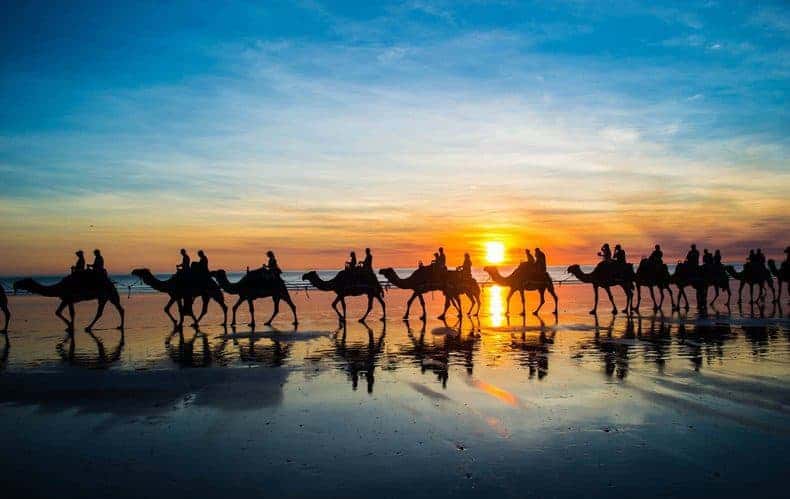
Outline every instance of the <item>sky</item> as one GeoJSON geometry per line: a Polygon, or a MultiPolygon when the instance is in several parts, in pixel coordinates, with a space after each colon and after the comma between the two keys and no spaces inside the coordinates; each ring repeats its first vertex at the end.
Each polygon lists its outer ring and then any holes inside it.
{"type": "Polygon", "coordinates": [[[142,266],[162,271],[174,268],[180,247],[206,250],[213,267],[238,270],[263,263],[265,250],[274,249],[284,269],[339,268],[351,249],[373,248],[377,266],[413,266],[443,244],[453,265],[469,250],[476,266],[483,266],[485,242],[504,242],[509,263],[520,260],[524,246],[544,248],[550,264],[592,263],[602,242],[621,243],[635,260],[660,242],[668,259],[684,255],[690,243],[722,250],[727,261],[740,261],[749,247],[761,247],[775,259],[790,242],[790,154],[790,6],[785,2],[481,1],[334,2],[307,0],[284,2],[3,2],[0,20],[0,275],[64,272],[72,263],[74,250],[101,247],[111,273],[142,266]]]}

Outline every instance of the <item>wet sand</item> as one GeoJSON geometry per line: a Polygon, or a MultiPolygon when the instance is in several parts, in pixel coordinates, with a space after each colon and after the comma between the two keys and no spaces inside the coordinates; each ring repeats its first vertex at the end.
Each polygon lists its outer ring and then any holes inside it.
{"type": "MultiPolygon", "coordinates": [[[[423,325],[414,307],[410,323],[401,322],[407,293],[388,291],[388,320],[382,323],[375,307],[366,326],[352,321],[341,329],[330,307],[331,295],[315,292],[294,294],[301,322],[295,332],[284,309],[272,327],[222,329],[215,304],[199,332],[188,328],[174,334],[162,310],[164,296],[141,294],[123,298],[128,324],[123,336],[114,328],[119,318],[109,310],[93,335],[78,331],[70,338],[54,315],[54,299],[10,296],[13,319],[8,337],[0,337],[0,474],[5,492],[37,496],[188,497],[255,493],[267,497],[350,497],[372,493],[380,497],[576,497],[784,495],[785,450],[790,442],[790,321],[785,316],[790,306],[740,309],[733,303],[701,319],[693,312],[655,314],[643,303],[642,315],[612,317],[604,300],[597,318],[586,314],[593,300],[590,286],[559,286],[560,314],[555,320],[550,300],[539,317],[519,317],[520,303],[513,299],[511,319],[504,316],[504,289],[487,287],[480,319],[436,321],[442,303],[438,294],[427,300],[430,319],[423,325]]],[[[79,306],[77,323],[84,326],[92,317],[94,305],[79,306]]],[[[267,320],[272,304],[261,300],[256,306],[258,324],[267,320]]],[[[362,316],[364,300],[349,299],[349,317],[362,316]]],[[[536,305],[537,293],[528,293],[528,309],[536,305]]],[[[244,305],[238,319],[248,322],[244,305]]]]}

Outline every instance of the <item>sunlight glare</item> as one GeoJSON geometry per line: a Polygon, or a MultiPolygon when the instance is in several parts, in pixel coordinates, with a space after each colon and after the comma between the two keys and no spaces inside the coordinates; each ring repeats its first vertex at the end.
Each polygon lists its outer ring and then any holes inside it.
{"type": "Polygon", "coordinates": [[[505,307],[503,298],[504,288],[498,285],[493,285],[488,288],[488,296],[486,302],[489,308],[489,315],[492,327],[499,327],[503,324],[504,320],[505,307]]]}
{"type": "Polygon", "coordinates": [[[495,264],[499,264],[503,262],[505,257],[505,248],[503,243],[499,242],[485,242],[486,258],[489,263],[495,264]]]}

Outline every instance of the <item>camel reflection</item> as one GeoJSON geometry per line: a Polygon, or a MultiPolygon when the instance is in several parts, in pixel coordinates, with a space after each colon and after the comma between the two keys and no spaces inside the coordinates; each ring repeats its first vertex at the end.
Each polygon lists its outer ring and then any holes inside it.
{"type": "MultiPolygon", "coordinates": [[[[426,342],[426,323],[422,322],[421,327],[417,335],[408,321],[406,322],[408,335],[411,342],[401,349],[400,354],[413,358],[423,374],[429,371],[435,373],[443,388],[446,388],[449,375],[449,369],[452,364],[456,363],[464,366],[468,375],[472,375],[474,367],[474,356],[479,347],[480,335],[476,333],[475,321],[471,321],[471,328],[468,334],[464,335],[463,330],[463,319],[451,326],[443,320],[443,327],[432,329],[432,341],[426,342]]],[[[479,322],[477,326],[479,332],[479,322]]]]}
{"type": "Polygon", "coordinates": [[[227,361],[223,352],[226,346],[228,339],[226,326],[223,334],[219,336],[220,341],[215,345],[211,345],[207,334],[203,332],[198,328],[194,328],[191,335],[184,335],[184,327],[178,327],[165,338],[165,346],[168,356],[177,364],[182,367],[208,367],[216,364],[221,366],[226,365],[227,361]],[[179,340],[174,346],[173,341],[174,336],[179,340]]]}
{"type": "MultiPolygon", "coordinates": [[[[534,379],[536,375],[539,381],[548,375],[549,363],[549,356],[556,332],[557,316],[555,315],[553,326],[548,327],[543,319],[537,316],[540,326],[527,327],[526,318],[522,317],[521,333],[511,333],[510,342],[508,346],[521,366],[527,368],[529,372],[529,379],[534,379]],[[528,332],[538,331],[537,336],[528,332]]],[[[508,318],[507,323],[510,327],[510,319],[508,318]]]]}
{"type": "Polygon", "coordinates": [[[678,343],[683,355],[689,359],[695,371],[699,371],[705,362],[709,365],[722,362],[725,353],[724,348],[726,342],[735,338],[729,323],[722,323],[694,321],[690,331],[687,325],[687,320],[684,315],[679,322],[677,330],[678,343]]]}
{"type": "MultiPolygon", "coordinates": [[[[290,344],[282,341],[275,336],[264,336],[256,333],[254,327],[247,333],[237,333],[236,326],[232,326],[232,334],[233,345],[238,347],[239,357],[242,362],[261,364],[272,367],[280,367],[284,364],[290,353],[290,344]],[[269,341],[269,344],[258,344],[259,340],[269,341]]],[[[272,327],[269,329],[274,333],[280,333],[281,331],[272,327]]]]}
{"type": "Polygon", "coordinates": [[[643,343],[643,355],[646,360],[653,361],[656,365],[659,374],[664,374],[667,360],[671,354],[671,324],[659,310],[658,313],[652,315],[649,320],[649,327],[646,333],[643,332],[642,320],[642,316],[637,316],[637,338],[643,343]]]}
{"type": "Polygon", "coordinates": [[[57,351],[62,360],[72,365],[92,369],[106,369],[121,358],[121,354],[125,344],[124,330],[121,328],[119,341],[114,347],[109,350],[105,347],[103,340],[90,331],[84,333],[92,339],[96,347],[96,353],[80,352],[78,353],[76,349],[76,333],[70,330],[56,346],[57,351]]]}
{"type": "Polygon", "coordinates": [[[367,330],[368,343],[359,343],[349,344],[347,340],[348,332],[346,322],[341,322],[338,329],[334,334],[334,354],[341,362],[351,381],[353,390],[357,390],[359,382],[360,375],[364,376],[367,384],[367,393],[372,394],[375,381],[375,369],[379,361],[383,348],[386,331],[386,322],[382,322],[382,330],[377,340],[374,336],[374,332],[365,322],[360,323],[367,330]]]}

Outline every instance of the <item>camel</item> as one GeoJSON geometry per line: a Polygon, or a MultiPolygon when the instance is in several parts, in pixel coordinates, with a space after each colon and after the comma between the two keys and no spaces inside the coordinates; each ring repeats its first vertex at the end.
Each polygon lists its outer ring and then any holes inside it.
{"type": "Polygon", "coordinates": [[[670,275],[667,266],[663,263],[658,266],[648,258],[642,258],[635,274],[634,282],[637,295],[637,301],[633,308],[638,312],[641,302],[641,287],[646,287],[649,289],[654,311],[659,311],[663,305],[664,299],[664,290],[668,292],[674,310],[674,302],[672,293],[669,286],[670,282],[670,275]],[[654,287],[657,287],[660,293],[660,301],[656,302],[654,291],[654,287]]]}
{"type": "Polygon", "coordinates": [[[558,314],[558,299],[554,289],[552,280],[547,271],[543,275],[535,276],[525,264],[521,264],[509,275],[505,277],[501,275],[496,267],[490,266],[484,267],[484,271],[488,273],[492,280],[499,285],[510,287],[510,291],[506,299],[506,315],[509,315],[510,301],[513,294],[519,292],[522,305],[522,311],[520,315],[525,316],[526,314],[525,291],[538,290],[540,297],[540,302],[537,308],[533,311],[533,315],[537,315],[545,302],[545,296],[544,296],[546,289],[551,294],[555,303],[554,314],[558,314]]]}
{"type": "Polygon", "coordinates": [[[707,264],[694,268],[686,262],[678,262],[675,271],[670,277],[670,283],[676,285],[678,289],[677,303],[673,305],[673,310],[680,310],[682,301],[685,303],[684,309],[689,310],[689,302],[684,289],[690,285],[697,293],[698,308],[705,308],[708,287],[714,287],[715,295],[711,301],[710,306],[714,305],[722,290],[727,292],[726,306],[730,306],[731,293],[728,276],[725,267],[707,264]]]}
{"type": "Polygon", "coordinates": [[[225,270],[219,270],[209,272],[224,292],[240,296],[232,308],[232,326],[236,326],[236,311],[245,300],[248,304],[251,321],[248,326],[255,327],[255,318],[253,301],[258,298],[265,298],[269,297],[273,298],[274,307],[273,314],[264,325],[270,326],[274,318],[278,315],[280,301],[284,300],[290,307],[294,316],[293,325],[298,325],[296,308],[283,281],[280,276],[269,272],[255,271],[247,274],[234,284],[228,280],[225,270]]]}
{"type": "Polygon", "coordinates": [[[223,311],[223,325],[227,324],[227,307],[224,302],[222,291],[214,281],[208,278],[198,284],[190,282],[183,276],[176,274],[164,281],[159,279],[147,268],[140,268],[132,270],[132,275],[141,279],[144,283],[157,291],[168,294],[170,299],[163,309],[175,326],[182,327],[185,315],[189,315],[193,318],[195,327],[207,312],[209,302],[212,298],[219,304],[223,311]],[[193,301],[199,295],[202,299],[202,307],[200,317],[195,317],[192,307],[193,301]],[[175,302],[178,306],[179,314],[179,321],[170,313],[170,309],[175,302]]]}
{"type": "Polygon", "coordinates": [[[742,303],[742,291],[747,283],[750,289],[750,304],[756,303],[759,299],[763,297],[765,293],[765,284],[771,291],[773,296],[773,300],[776,301],[776,293],[770,273],[767,269],[756,267],[751,264],[746,264],[740,273],[731,265],[724,267],[729,275],[740,282],[738,304],[742,303]],[[760,292],[757,299],[754,298],[754,287],[756,284],[759,288],[760,292]]]}
{"type": "Polygon", "coordinates": [[[372,309],[374,297],[381,304],[383,315],[381,321],[386,320],[386,306],[383,299],[384,292],[375,275],[370,272],[356,269],[346,269],[341,271],[333,278],[328,281],[323,280],[316,271],[311,271],[303,275],[302,279],[310,282],[313,286],[322,291],[334,291],[338,297],[332,302],[332,307],[342,323],[346,320],[346,308],[345,297],[350,296],[357,296],[366,295],[368,299],[368,305],[365,314],[358,320],[363,323],[372,309]],[[340,302],[343,310],[342,316],[337,308],[337,302],[340,302]]]}
{"type": "Polygon", "coordinates": [[[8,330],[8,326],[10,319],[10,312],[8,306],[8,302],[6,294],[4,288],[0,285],[0,310],[2,310],[4,314],[4,328],[0,329],[0,333],[4,333],[8,330]]]}
{"type": "Polygon", "coordinates": [[[474,279],[466,277],[458,271],[443,271],[438,280],[434,274],[434,270],[430,267],[422,267],[415,270],[408,278],[402,278],[391,268],[381,269],[379,273],[385,277],[390,283],[399,288],[414,291],[407,302],[407,308],[403,319],[408,320],[411,305],[415,299],[419,300],[423,312],[420,318],[425,321],[427,315],[424,301],[422,294],[433,291],[442,291],[445,296],[445,303],[443,312],[438,318],[442,321],[446,316],[446,312],[451,304],[457,308],[460,316],[462,312],[460,300],[460,295],[464,294],[472,301],[467,315],[472,315],[472,311],[477,308],[475,315],[479,314],[480,306],[480,287],[474,279]]]}
{"type": "Polygon", "coordinates": [[[627,264],[624,269],[618,269],[615,262],[600,262],[591,273],[584,273],[579,265],[572,265],[568,267],[567,272],[575,276],[579,281],[592,284],[594,289],[595,299],[593,308],[589,313],[593,315],[597,314],[597,309],[599,298],[599,288],[604,288],[613,306],[612,314],[617,314],[618,311],[613,298],[610,288],[613,286],[621,286],[626,295],[627,299],[626,307],[622,311],[627,314],[631,308],[633,297],[633,286],[634,276],[633,267],[627,264]]]}
{"type": "Polygon", "coordinates": [[[790,293],[790,262],[785,260],[778,269],[774,260],[768,260],[768,266],[773,276],[777,278],[778,291],[775,302],[779,302],[781,299],[781,295],[784,285],[787,284],[788,289],[788,293],[790,293]]]}
{"type": "Polygon", "coordinates": [[[95,317],[84,330],[89,333],[101,316],[108,301],[113,304],[120,314],[121,322],[117,329],[124,329],[124,309],[121,305],[119,295],[114,285],[104,272],[92,271],[79,271],[69,275],[52,285],[44,285],[39,283],[31,278],[22,279],[14,283],[14,291],[22,290],[48,297],[57,297],[62,301],[54,314],[66,323],[68,331],[74,331],[74,304],[78,302],[95,300],[99,301],[95,317]],[[62,313],[65,308],[68,308],[70,318],[66,318],[62,313]]]}

